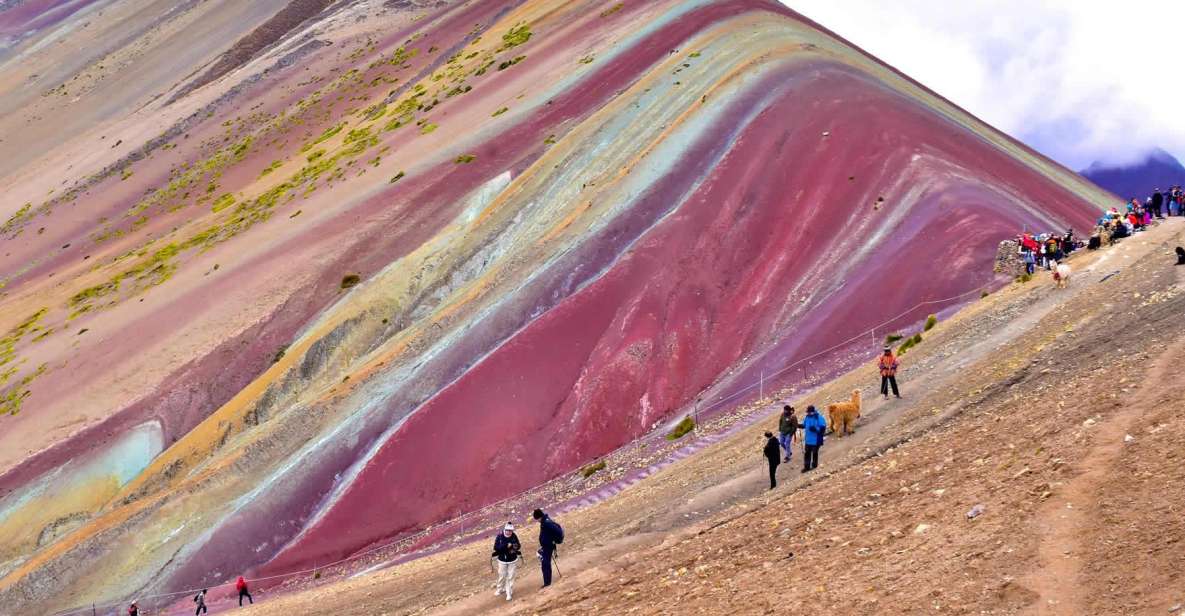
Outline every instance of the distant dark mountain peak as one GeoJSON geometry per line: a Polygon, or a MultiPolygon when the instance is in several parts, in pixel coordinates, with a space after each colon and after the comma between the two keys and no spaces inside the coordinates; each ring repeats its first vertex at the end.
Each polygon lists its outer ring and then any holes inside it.
{"type": "Polygon", "coordinates": [[[1148,152],[1142,160],[1133,163],[1117,165],[1099,162],[1093,163],[1080,174],[1101,187],[1125,199],[1133,197],[1142,198],[1150,194],[1155,189],[1165,190],[1174,185],[1185,185],[1185,167],[1171,154],[1158,147],[1148,152]]]}

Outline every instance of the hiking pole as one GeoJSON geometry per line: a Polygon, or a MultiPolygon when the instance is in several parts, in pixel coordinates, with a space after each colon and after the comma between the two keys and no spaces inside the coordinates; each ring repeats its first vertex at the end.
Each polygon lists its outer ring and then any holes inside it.
{"type": "Polygon", "coordinates": [[[558,549],[552,554],[552,562],[555,567],[557,580],[562,579],[563,575],[558,563],[558,549]]]}

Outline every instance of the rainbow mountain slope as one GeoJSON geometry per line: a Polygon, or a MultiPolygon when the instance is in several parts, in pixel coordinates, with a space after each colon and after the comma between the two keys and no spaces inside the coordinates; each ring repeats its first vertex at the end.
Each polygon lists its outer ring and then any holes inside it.
{"type": "Polygon", "coordinates": [[[116,0],[100,3],[27,2],[0,11],[3,152],[0,259],[0,603],[48,610],[221,582],[242,572],[274,573],[336,558],[530,488],[680,417],[699,395],[729,395],[767,371],[858,334],[923,300],[954,296],[992,283],[991,263],[998,241],[1021,228],[1085,227],[1109,196],[777,3],[757,0],[562,1],[558,0],[207,2],[116,0]]]}

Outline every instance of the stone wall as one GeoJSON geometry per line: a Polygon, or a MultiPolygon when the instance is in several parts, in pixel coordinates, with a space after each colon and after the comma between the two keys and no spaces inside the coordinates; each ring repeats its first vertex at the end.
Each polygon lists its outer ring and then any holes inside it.
{"type": "Polygon", "coordinates": [[[1019,243],[1015,240],[1007,240],[1000,243],[995,260],[994,268],[994,272],[1007,274],[1011,276],[1018,276],[1026,272],[1025,265],[1019,254],[1019,243]]]}

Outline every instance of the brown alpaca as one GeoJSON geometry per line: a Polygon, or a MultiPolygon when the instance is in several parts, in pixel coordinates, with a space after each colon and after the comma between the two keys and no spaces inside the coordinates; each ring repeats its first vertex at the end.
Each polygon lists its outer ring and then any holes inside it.
{"type": "Polygon", "coordinates": [[[856,389],[852,393],[850,401],[829,404],[827,408],[831,432],[841,435],[854,433],[854,428],[856,421],[860,416],[861,406],[861,397],[860,390],[856,389]]]}

